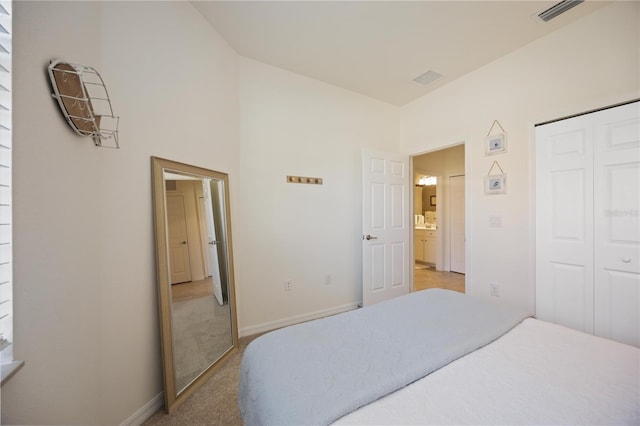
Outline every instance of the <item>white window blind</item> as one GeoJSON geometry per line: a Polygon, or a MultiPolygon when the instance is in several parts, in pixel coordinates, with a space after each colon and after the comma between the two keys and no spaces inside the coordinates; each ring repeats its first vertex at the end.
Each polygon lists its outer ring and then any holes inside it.
{"type": "Polygon", "coordinates": [[[13,364],[13,356],[11,344],[13,340],[12,263],[12,104],[12,81],[11,77],[12,61],[11,55],[12,49],[12,21],[11,17],[12,7],[11,1],[0,0],[0,349],[2,365],[3,380],[7,372],[6,366],[13,364]]]}

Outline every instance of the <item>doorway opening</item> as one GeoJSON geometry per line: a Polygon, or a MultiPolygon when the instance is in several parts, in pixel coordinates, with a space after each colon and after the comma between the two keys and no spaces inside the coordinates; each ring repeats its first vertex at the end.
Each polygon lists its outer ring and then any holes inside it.
{"type": "Polygon", "coordinates": [[[465,293],[466,287],[466,271],[465,256],[466,248],[465,166],[465,143],[411,156],[414,188],[413,199],[414,226],[413,237],[414,256],[413,279],[413,292],[431,288],[443,288],[465,293]]]}
{"type": "Polygon", "coordinates": [[[228,299],[226,288],[221,284],[226,277],[226,254],[220,252],[225,243],[222,230],[223,222],[220,203],[221,197],[220,182],[215,180],[187,177],[165,172],[165,183],[167,211],[168,256],[169,260],[170,281],[173,297],[178,298],[185,295],[201,294],[203,296],[213,294],[220,305],[226,304],[228,299]]]}

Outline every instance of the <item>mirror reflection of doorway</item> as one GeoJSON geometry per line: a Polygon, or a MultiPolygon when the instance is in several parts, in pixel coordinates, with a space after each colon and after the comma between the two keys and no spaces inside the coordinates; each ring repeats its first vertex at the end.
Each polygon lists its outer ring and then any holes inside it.
{"type": "Polygon", "coordinates": [[[172,318],[174,369],[176,389],[180,392],[232,344],[230,313],[227,287],[221,285],[221,276],[226,277],[226,255],[221,256],[221,252],[226,253],[226,241],[222,213],[224,191],[219,180],[166,173],[165,182],[166,211],[172,318]],[[207,336],[211,338],[204,340],[200,336],[207,336]]]}
{"type": "Polygon", "coordinates": [[[227,293],[221,284],[221,277],[224,271],[221,264],[225,262],[226,258],[220,259],[219,252],[226,244],[222,232],[215,230],[222,226],[220,215],[216,218],[217,207],[220,203],[216,199],[221,195],[217,181],[213,182],[209,179],[189,179],[181,178],[176,180],[166,179],[167,226],[169,243],[170,278],[174,294],[180,288],[179,293],[191,292],[190,287],[199,287],[192,292],[201,293],[203,285],[208,285],[220,305],[226,303],[227,293]]]}
{"type": "Polygon", "coordinates": [[[465,207],[464,203],[465,163],[465,145],[461,144],[448,148],[412,157],[414,178],[414,291],[432,288],[443,288],[465,293],[465,207]]]}

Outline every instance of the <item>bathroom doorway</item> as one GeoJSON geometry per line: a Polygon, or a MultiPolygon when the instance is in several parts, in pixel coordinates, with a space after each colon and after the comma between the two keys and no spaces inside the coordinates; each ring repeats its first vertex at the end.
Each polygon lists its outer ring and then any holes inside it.
{"type": "Polygon", "coordinates": [[[430,288],[444,288],[464,292],[465,288],[465,225],[464,183],[465,179],[465,145],[461,144],[447,148],[418,155],[412,157],[414,186],[414,291],[430,288]]]}

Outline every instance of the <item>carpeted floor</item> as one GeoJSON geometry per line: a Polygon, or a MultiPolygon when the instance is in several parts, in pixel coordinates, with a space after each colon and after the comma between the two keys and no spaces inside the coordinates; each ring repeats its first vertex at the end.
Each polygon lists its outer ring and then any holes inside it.
{"type": "Polygon", "coordinates": [[[207,296],[172,302],[172,318],[174,345],[174,361],[177,389],[181,389],[193,380],[205,369],[226,352],[233,344],[232,338],[231,317],[229,304],[220,305],[212,294],[207,296]]]}
{"type": "Polygon", "coordinates": [[[240,350],[232,357],[206,382],[179,407],[176,411],[169,415],[165,414],[164,409],[156,413],[143,424],[144,426],[165,425],[182,426],[186,425],[231,426],[243,426],[237,402],[237,392],[239,377],[240,363],[244,350],[251,341],[260,335],[258,334],[239,339],[240,350]]]}

